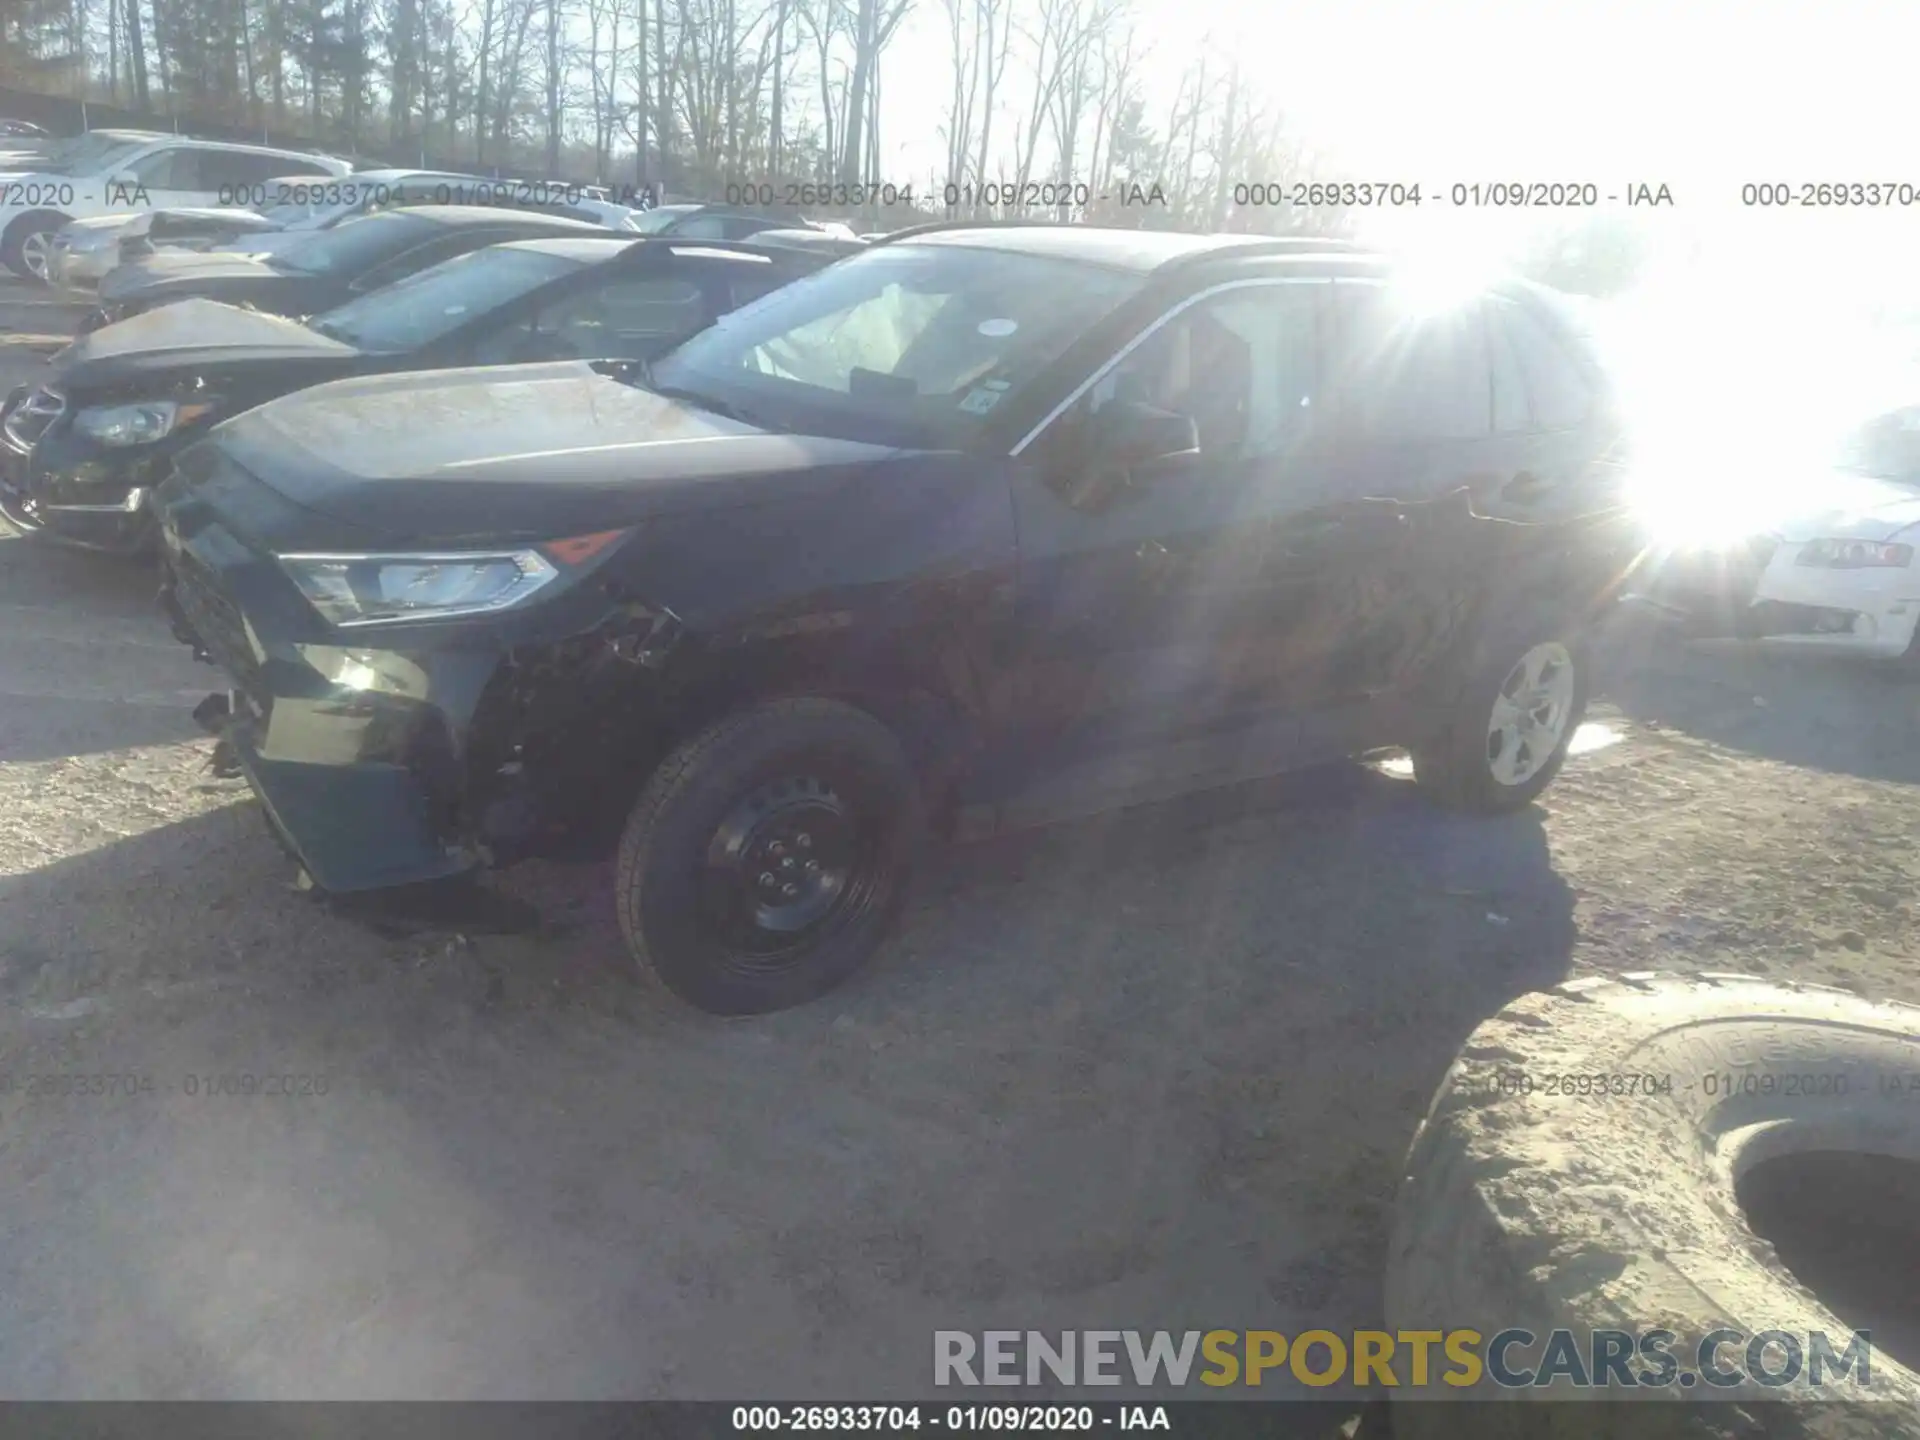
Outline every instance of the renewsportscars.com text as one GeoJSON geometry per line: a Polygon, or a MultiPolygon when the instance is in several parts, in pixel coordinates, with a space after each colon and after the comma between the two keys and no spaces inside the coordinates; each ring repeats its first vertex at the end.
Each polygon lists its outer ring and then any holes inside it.
{"type": "Polygon", "coordinates": [[[935,1331],[934,1378],[938,1386],[1026,1385],[1258,1387],[1265,1383],[1465,1389],[1487,1381],[1506,1389],[1677,1389],[1703,1396],[1735,1388],[1844,1387],[1853,1394],[1871,1390],[1871,1340],[1866,1330],[1832,1337],[1823,1332],[1715,1330],[1688,1346],[1673,1330],[1556,1330],[1544,1335],[1515,1327],[1486,1336],[1475,1330],[1300,1332],[1290,1336],[1278,1331],[935,1331]]]}

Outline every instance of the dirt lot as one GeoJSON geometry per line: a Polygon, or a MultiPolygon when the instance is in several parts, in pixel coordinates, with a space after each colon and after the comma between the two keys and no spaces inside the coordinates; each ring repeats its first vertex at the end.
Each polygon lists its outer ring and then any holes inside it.
{"type": "MultiPolygon", "coordinates": [[[[1920,1000],[1914,909],[1920,838],[1920,678],[1673,650],[1633,625],[1612,636],[1598,726],[1541,808],[1498,823],[1442,817],[1394,775],[1355,767],[935,855],[895,945],[850,988],[799,1012],[729,1024],[689,1011],[629,969],[597,867],[529,867],[505,879],[547,917],[541,935],[385,934],[298,895],[243,786],[213,780],[186,710],[215,680],[165,634],[143,571],[0,536],[0,1077],[0,1392],[10,1397],[901,1397],[930,1394],[935,1328],[1334,1328],[1378,1324],[1381,1256],[1395,1172],[1422,1107],[1463,1036],[1511,996],[1579,972],[1698,967],[1790,975],[1920,1000]],[[324,1077],[325,1093],[290,1098],[208,1095],[204,1077],[241,1074],[324,1077]],[[131,1096],[25,1097],[26,1077],[124,1075],[153,1084],[131,1096]]],[[[0,362],[0,385],[31,372],[18,347],[0,362]]],[[[0,295],[0,327],[31,328],[0,295]]]]}

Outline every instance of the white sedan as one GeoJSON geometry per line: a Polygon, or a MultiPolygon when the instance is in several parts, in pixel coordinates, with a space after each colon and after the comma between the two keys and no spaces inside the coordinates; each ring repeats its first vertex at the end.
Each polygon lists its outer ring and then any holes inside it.
{"type": "Polygon", "coordinates": [[[1772,646],[1890,659],[1920,656],[1920,450],[1920,407],[1903,406],[1884,411],[1849,433],[1838,467],[1795,517],[1772,526],[1774,548],[1758,578],[1742,629],[1772,646]]]}
{"type": "Polygon", "coordinates": [[[1745,629],[1770,645],[1887,659],[1920,656],[1920,563],[1920,488],[1891,481],[1858,480],[1833,508],[1786,524],[1756,586],[1745,629]]]}

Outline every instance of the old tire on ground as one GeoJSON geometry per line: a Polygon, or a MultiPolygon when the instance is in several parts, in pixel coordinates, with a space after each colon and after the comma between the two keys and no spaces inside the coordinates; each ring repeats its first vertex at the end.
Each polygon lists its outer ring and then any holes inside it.
{"type": "Polygon", "coordinates": [[[620,843],[616,886],[621,927],[634,956],[683,999],[714,1014],[748,1014],[783,1009],[817,997],[842,982],[871,957],[897,912],[923,828],[918,780],[893,732],[871,714],[830,698],[802,697],[767,702],[723,718],[676,748],[652,774],[632,812],[620,843]]]}
{"type": "Polygon", "coordinates": [[[1585,643],[1571,626],[1543,620],[1493,627],[1476,640],[1437,731],[1412,747],[1416,783],[1438,803],[1452,809],[1499,814],[1529,805],[1556,777],[1588,702],[1590,661],[1585,643]]]}
{"type": "MultiPolygon", "coordinates": [[[[1584,1355],[1595,1330],[1671,1330],[1678,1371],[1692,1371],[1700,1340],[1718,1328],[1741,1330],[1743,1340],[1714,1356],[1721,1367],[1742,1361],[1746,1338],[1771,1330],[1826,1332],[1841,1349],[1861,1320],[1857,1295],[1837,1315],[1786,1269],[1772,1243],[1755,1234],[1735,1189],[1768,1163],[1884,1155],[1912,1176],[1920,1145],[1920,1007],[1872,1004],[1840,991],[1721,975],[1584,979],[1519,999],[1474,1032],[1440,1087],[1407,1158],[1387,1271],[1388,1331],[1471,1328],[1487,1337],[1516,1326],[1542,1337],[1564,1327],[1584,1355]],[[1648,1094],[1647,1077],[1673,1088],[1648,1094]]],[[[1407,1388],[1392,1391],[1395,1440],[1546,1440],[1546,1436],[1630,1440],[1739,1435],[1833,1440],[1910,1434],[1920,1383],[1913,1371],[1875,1347],[1870,1397],[1899,1404],[1835,1405],[1863,1394],[1843,1380],[1812,1391],[1805,1372],[1785,1387],[1612,1389],[1604,1399],[1771,1400],[1785,1404],[1607,1404],[1565,1386],[1503,1391],[1489,1378],[1423,1403],[1407,1388]],[[1513,1400],[1517,1395],[1572,1403],[1456,1405],[1449,1398],[1513,1400]]],[[[1920,1247],[1920,1218],[1899,1216],[1902,1249],[1920,1247]]],[[[1541,1346],[1514,1349],[1512,1369],[1537,1368],[1541,1346]]],[[[1789,1368],[1775,1351],[1776,1376],[1789,1368]]]]}

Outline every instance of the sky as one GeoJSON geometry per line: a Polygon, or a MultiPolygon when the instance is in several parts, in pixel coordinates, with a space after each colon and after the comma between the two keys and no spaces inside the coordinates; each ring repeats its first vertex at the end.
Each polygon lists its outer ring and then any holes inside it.
{"type": "MultiPolygon", "coordinates": [[[[1348,178],[1422,182],[1428,199],[1419,209],[1375,216],[1374,234],[1395,243],[1463,244],[1525,228],[1511,213],[1491,216],[1431,202],[1457,182],[1593,180],[1606,195],[1638,182],[1671,188],[1672,210],[1635,214],[1673,239],[1704,240],[1716,255],[1762,276],[1779,263],[1833,265],[1833,246],[1843,245],[1873,272],[1918,252],[1920,206],[1872,211],[1762,210],[1741,206],[1742,183],[1764,181],[1894,181],[1920,188],[1920,117],[1914,97],[1913,58],[1920,50],[1920,7],[1891,0],[1737,4],[1722,0],[1362,0],[1135,0],[1139,30],[1153,47],[1156,111],[1171,97],[1183,64],[1207,41],[1238,54],[1309,142],[1340,157],[1348,178]]],[[[884,68],[895,81],[882,95],[883,143],[903,182],[938,169],[949,55],[939,0],[921,0],[884,68]]]]}

